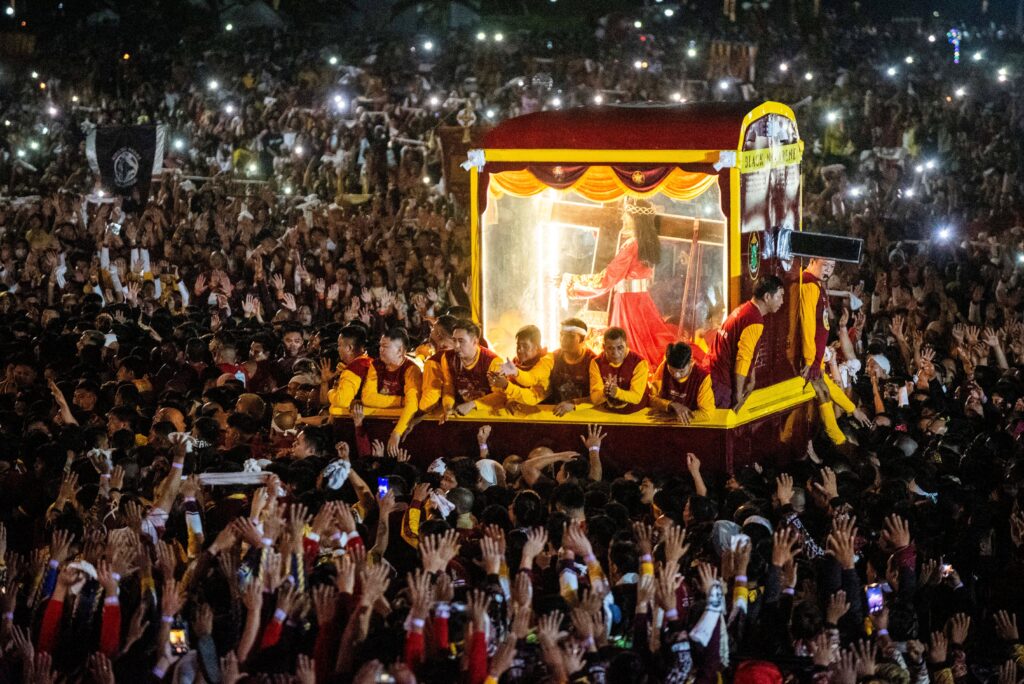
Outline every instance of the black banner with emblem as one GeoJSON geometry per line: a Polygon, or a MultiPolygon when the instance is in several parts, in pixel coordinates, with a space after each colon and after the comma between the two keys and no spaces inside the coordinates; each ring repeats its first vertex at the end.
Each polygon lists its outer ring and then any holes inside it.
{"type": "Polygon", "coordinates": [[[135,126],[106,126],[94,128],[87,136],[86,152],[92,170],[99,175],[104,189],[113,194],[132,198],[141,204],[147,201],[152,177],[159,174],[162,167],[164,151],[164,127],[157,125],[139,125],[135,126]]]}

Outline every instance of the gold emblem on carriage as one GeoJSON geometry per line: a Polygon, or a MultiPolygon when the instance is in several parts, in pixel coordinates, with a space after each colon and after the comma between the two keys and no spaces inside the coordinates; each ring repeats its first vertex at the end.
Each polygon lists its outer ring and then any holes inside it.
{"type": "Polygon", "coordinates": [[[639,185],[643,184],[645,180],[645,176],[643,172],[638,170],[631,173],[631,180],[634,185],[639,185]]]}
{"type": "Polygon", "coordinates": [[[565,173],[563,168],[561,165],[553,167],[552,172],[553,175],[556,180],[561,181],[564,177],[565,173]]]}

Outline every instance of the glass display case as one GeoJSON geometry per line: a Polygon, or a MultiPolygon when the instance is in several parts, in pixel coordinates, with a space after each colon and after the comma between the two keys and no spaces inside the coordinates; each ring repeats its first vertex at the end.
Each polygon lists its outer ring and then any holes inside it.
{"type": "MultiPolygon", "coordinates": [[[[492,348],[503,357],[515,356],[515,332],[528,323],[539,327],[547,348],[556,348],[560,321],[570,317],[582,318],[590,328],[590,345],[598,348],[601,334],[611,321],[617,293],[639,281],[613,278],[607,269],[614,266],[631,237],[622,195],[606,203],[589,199],[574,191],[550,188],[526,197],[498,191],[493,183],[480,223],[482,292],[481,315],[484,333],[492,348]],[[565,284],[570,281],[596,284],[584,295],[565,284]]],[[[652,276],[640,284],[652,299],[661,321],[683,339],[691,340],[703,330],[716,325],[727,311],[726,283],[727,263],[725,216],[721,211],[719,185],[709,182],[698,195],[684,201],[658,193],[647,197],[661,249],[652,276]]]]}

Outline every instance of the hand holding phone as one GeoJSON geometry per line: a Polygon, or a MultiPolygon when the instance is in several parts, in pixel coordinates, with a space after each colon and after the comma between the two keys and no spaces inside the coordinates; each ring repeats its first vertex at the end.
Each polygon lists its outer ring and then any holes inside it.
{"type": "Polygon", "coordinates": [[[875,613],[883,609],[884,605],[884,598],[882,588],[878,583],[865,585],[865,592],[869,613],[875,613]]]}

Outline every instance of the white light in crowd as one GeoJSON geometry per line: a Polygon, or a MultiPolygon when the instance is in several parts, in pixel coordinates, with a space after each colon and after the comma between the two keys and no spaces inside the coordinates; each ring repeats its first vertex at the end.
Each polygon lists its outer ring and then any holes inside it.
{"type": "Polygon", "coordinates": [[[234,27],[232,23],[227,23],[225,26],[225,31],[229,32],[233,31],[234,27]]]}
{"type": "Polygon", "coordinates": [[[676,102],[680,102],[682,100],[682,96],[680,92],[673,92],[671,95],[671,99],[676,102]]]}
{"type": "Polygon", "coordinates": [[[913,198],[915,194],[915,190],[913,188],[909,188],[904,191],[903,195],[909,198],[913,198]]]}
{"type": "Polygon", "coordinates": [[[954,93],[956,97],[961,98],[965,96],[966,94],[966,90],[964,87],[960,87],[956,89],[954,93]]]}
{"type": "Polygon", "coordinates": [[[642,22],[639,20],[635,20],[633,26],[634,24],[634,28],[638,29],[642,28],[642,22]]]}
{"type": "Polygon", "coordinates": [[[1017,262],[1021,264],[1024,264],[1024,253],[1021,253],[1017,255],[1017,262]]]}
{"type": "Polygon", "coordinates": [[[299,145],[295,146],[294,151],[297,156],[301,156],[304,154],[304,150],[303,146],[299,145]]]}
{"type": "Polygon", "coordinates": [[[930,34],[928,37],[928,41],[929,43],[933,43],[936,42],[936,37],[934,34],[930,34]]]}
{"type": "Polygon", "coordinates": [[[51,117],[55,117],[57,116],[59,112],[57,108],[56,107],[51,105],[52,106],[48,107],[48,112],[51,117]]]}
{"type": "Polygon", "coordinates": [[[665,8],[664,12],[664,16],[670,18],[674,15],[674,10],[671,8],[665,8]]]}
{"type": "Polygon", "coordinates": [[[39,76],[38,72],[33,70],[31,73],[31,77],[36,80],[39,76]]]}
{"type": "Polygon", "coordinates": [[[925,165],[926,169],[931,170],[935,168],[936,168],[937,164],[935,160],[928,160],[925,165]]]}
{"type": "Polygon", "coordinates": [[[179,150],[183,150],[185,146],[185,142],[181,139],[176,139],[173,144],[175,149],[181,151],[179,150]]]}
{"type": "Polygon", "coordinates": [[[853,197],[858,197],[862,194],[863,190],[860,186],[854,186],[849,189],[849,194],[853,197]]]}
{"type": "Polygon", "coordinates": [[[224,109],[227,114],[233,114],[235,110],[235,107],[231,104],[230,103],[225,105],[224,109]]]}
{"type": "Polygon", "coordinates": [[[428,40],[423,43],[423,47],[426,51],[430,51],[434,49],[434,44],[432,41],[428,40]]]}
{"type": "Polygon", "coordinates": [[[788,71],[789,67],[788,63],[786,62],[781,62],[779,66],[779,70],[784,73],[788,71]]]}
{"type": "Polygon", "coordinates": [[[435,107],[439,105],[439,98],[436,96],[431,96],[429,100],[429,104],[433,107],[435,107]]]}
{"type": "Polygon", "coordinates": [[[1000,83],[1006,82],[1008,78],[1006,74],[1005,73],[1002,73],[998,74],[997,79],[1000,83]]]}
{"type": "Polygon", "coordinates": [[[594,96],[593,101],[594,103],[599,105],[603,103],[604,99],[603,97],[604,96],[599,93],[594,96]]]}
{"type": "Polygon", "coordinates": [[[983,58],[983,53],[980,51],[976,51],[972,56],[973,61],[981,61],[983,58]]]}
{"type": "Polygon", "coordinates": [[[728,90],[730,86],[729,82],[728,81],[724,79],[720,81],[718,85],[721,90],[728,90]]]}
{"type": "Polygon", "coordinates": [[[556,97],[551,100],[551,105],[556,108],[560,107],[562,103],[561,99],[558,97],[556,97]]]}
{"type": "Polygon", "coordinates": [[[525,85],[525,83],[523,79],[520,79],[518,82],[518,86],[520,87],[524,87],[525,85]]]}
{"type": "Polygon", "coordinates": [[[102,198],[106,196],[106,192],[102,189],[98,189],[96,193],[98,197],[102,198]]]}
{"type": "Polygon", "coordinates": [[[18,149],[17,151],[17,155],[20,159],[21,158],[25,157],[26,153],[24,149],[18,149]]]}
{"type": "Polygon", "coordinates": [[[254,162],[250,162],[247,167],[247,171],[249,175],[255,175],[258,170],[257,164],[254,162]]]}
{"type": "Polygon", "coordinates": [[[888,76],[892,77],[896,75],[898,70],[894,67],[889,67],[886,72],[888,76]]]}
{"type": "Polygon", "coordinates": [[[639,70],[642,66],[642,64],[641,60],[636,60],[633,65],[635,69],[639,70]]]}
{"type": "Polygon", "coordinates": [[[335,56],[331,56],[328,61],[330,65],[335,66],[333,65],[337,65],[339,59],[335,56]]]}
{"type": "Polygon", "coordinates": [[[826,115],[826,119],[828,123],[834,123],[840,118],[840,114],[836,111],[829,111],[826,115]]]}
{"type": "Polygon", "coordinates": [[[4,121],[4,125],[7,127],[9,127],[12,125],[10,120],[9,119],[5,119],[4,121]]]}
{"type": "Polygon", "coordinates": [[[476,34],[476,37],[477,41],[486,41],[487,36],[485,32],[481,31],[476,34]]]}
{"type": "Polygon", "coordinates": [[[647,61],[642,61],[641,64],[641,68],[646,69],[648,68],[649,64],[647,61]]]}
{"type": "Polygon", "coordinates": [[[70,100],[74,103],[78,103],[79,102],[79,98],[77,95],[73,95],[70,100]]]}
{"type": "Polygon", "coordinates": [[[492,109],[487,109],[485,113],[486,118],[492,120],[493,120],[496,115],[495,111],[492,109]]]}
{"type": "Polygon", "coordinates": [[[805,80],[809,81],[813,80],[814,76],[815,75],[811,72],[806,72],[804,76],[805,80]]]}
{"type": "Polygon", "coordinates": [[[45,126],[43,126],[41,130],[41,132],[43,135],[47,135],[49,132],[49,128],[45,126]]]}
{"type": "Polygon", "coordinates": [[[5,10],[6,15],[9,16],[14,16],[15,12],[15,11],[14,7],[10,6],[8,6],[5,10]]]}
{"type": "Polygon", "coordinates": [[[687,56],[690,58],[694,58],[697,56],[697,52],[696,48],[692,47],[691,47],[687,49],[687,56]]]}
{"type": "Polygon", "coordinates": [[[908,55],[905,59],[905,63],[909,65],[914,63],[914,58],[912,55],[908,55]]]}
{"type": "Polygon", "coordinates": [[[1004,76],[1007,74],[1008,70],[1006,67],[1002,67],[997,70],[998,75],[1002,75],[1004,76]]]}
{"type": "Polygon", "coordinates": [[[34,151],[38,150],[40,146],[38,142],[34,140],[30,141],[29,145],[30,149],[34,151]]]}
{"type": "Polygon", "coordinates": [[[346,107],[346,102],[341,95],[335,95],[334,100],[335,106],[340,110],[344,110],[346,107]]]}
{"type": "Polygon", "coordinates": [[[919,164],[915,166],[915,171],[918,173],[923,173],[925,167],[921,164],[919,164]]]}
{"type": "Polygon", "coordinates": [[[937,232],[937,237],[941,240],[948,240],[952,234],[952,230],[948,227],[941,227],[937,232]]]}
{"type": "Polygon", "coordinates": [[[217,80],[213,79],[207,82],[209,83],[207,85],[208,89],[212,91],[216,91],[219,87],[219,84],[217,80]]]}
{"type": "Polygon", "coordinates": [[[494,34],[494,38],[493,38],[495,42],[502,42],[504,38],[503,34],[499,32],[499,33],[494,34]]]}
{"type": "Polygon", "coordinates": [[[428,186],[432,183],[430,177],[425,176],[422,180],[423,184],[428,186]]]}
{"type": "Polygon", "coordinates": [[[292,187],[290,186],[285,186],[284,188],[284,192],[287,196],[292,194],[292,187]]]}

